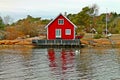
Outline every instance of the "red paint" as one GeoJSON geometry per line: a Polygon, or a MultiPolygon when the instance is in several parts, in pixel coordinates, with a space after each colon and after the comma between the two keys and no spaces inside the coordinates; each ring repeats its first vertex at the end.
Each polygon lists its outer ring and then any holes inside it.
{"type": "Polygon", "coordinates": [[[79,39],[83,38],[83,36],[77,36],[74,38],[79,39]]]}
{"type": "Polygon", "coordinates": [[[48,58],[50,61],[50,65],[48,66],[52,67],[56,67],[57,66],[55,62],[56,56],[55,58],[55,53],[53,49],[49,49],[48,52],[48,58]]]}
{"type": "Polygon", "coordinates": [[[57,29],[61,29],[61,39],[70,39],[68,40],[73,39],[75,39],[75,24],[74,26],[72,22],[71,22],[65,17],[61,14],[55,19],[53,19],[55,20],[50,23],[49,24],[47,27],[47,37],[49,40],[56,39],[55,30],[57,29]],[[58,19],[64,19],[64,25],[59,25],[58,23],[58,19]],[[66,35],[65,32],[66,29],[71,29],[71,35],[66,35]]]}
{"type": "Polygon", "coordinates": [[[75,70],[76,70],[75,61],[75,53],[72,49],[70,50],[65,50],[63,49],[60,51],[59,52],[53,49],[49,49],[48,52],[48,54],[49,64],[50,62],[49,66],[52,74],[55,75],[60,75],[60,79],[61,78],[60,80],[64,80],[67,78],[65,77],[70,77],[68,75],[68,71],[71,71],[69,72],[74,74],[75,70]],[[57,54],[59,55],[56,55],[57,54]]]}

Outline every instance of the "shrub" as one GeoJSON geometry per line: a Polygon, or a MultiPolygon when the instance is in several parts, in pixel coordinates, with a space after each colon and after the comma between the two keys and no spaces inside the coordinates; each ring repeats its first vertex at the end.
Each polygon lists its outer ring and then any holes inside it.
{"type": "Polygon", "coordinates": [[[100,34],[95,34],[94,37],[96,39],[102,38],[102,35],[100,34]]]}

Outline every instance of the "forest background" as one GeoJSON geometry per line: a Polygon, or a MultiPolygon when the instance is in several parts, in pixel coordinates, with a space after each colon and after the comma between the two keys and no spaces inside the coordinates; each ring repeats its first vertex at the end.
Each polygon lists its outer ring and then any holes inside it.
{"type": "MultiPolygon", "coordinates": [[[[99,9],[97,5],[95,4],[91,6],[92,7],[87,6],[83,8],[82,9],[82,10],[75,14],[71,14],[73,13],[66,14],[66,17],[72,21],[78,28],[76,30],[76,35],[82,35],[80,34],[84,35],[86,33],[92,33],[92,31],[90,31],[94,28],[95,29],[97,33],[94,38],[101,38],[103,35],[103,33],[106,29],[106,22],[107,24],[107,29],[109,33],[114,34],[120,34],[120,14],[115,12],[109,12],[111,13],[104,12],[106,13],[99,14],[99,9]]],[[[44,27],[53,19],[43,19],[40,17],[35,18],[29,15],[26,18],[18,20],[19,21],[13,22],[12,23],[12,18],[8,15],[4,17],[0,17],[0,39],[2,40],[4,39],[11,40],[19,38],[23,38],[39,36],[42,35],[46,35],[46,29],[44,27]]]]}

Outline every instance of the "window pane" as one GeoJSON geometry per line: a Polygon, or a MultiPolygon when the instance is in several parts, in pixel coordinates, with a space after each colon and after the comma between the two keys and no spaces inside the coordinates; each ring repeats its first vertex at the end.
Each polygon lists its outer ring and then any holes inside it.
{"type": "Polygon", "coordinates": [[[59,19],[58,22],[59,25],[63,25],[64,23],[64,19],[59,19]]]}
{"type": "Polygon", "coordinates": [[[71,29],[66,29],[66,35],[71,35],[71,29]]]}
{"type": "Polygon", "coordinates": [[[59,37],[60,39],[61,35],[61,29],[56,29],[56,38],[58,38],[59,37]]]}

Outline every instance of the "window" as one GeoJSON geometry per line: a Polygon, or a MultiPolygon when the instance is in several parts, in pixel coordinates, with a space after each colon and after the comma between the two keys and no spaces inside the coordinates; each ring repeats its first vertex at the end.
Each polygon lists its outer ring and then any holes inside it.
{"type": "Polygon", "coordinates": [[[63,25],[64,23],[64,19],[58,19],[58,23],[59,25],[63,25]]]}
{"type": "Polygon", "coordinates": [[[65,32],[66,35],[71,35],[71,29],[66,29],[65,32]]]}
{"type": "Polygon", "coordinates": [[[56,29],[56,38],[61,38],[61,29],[56,29]]]}

